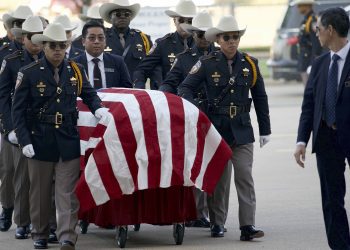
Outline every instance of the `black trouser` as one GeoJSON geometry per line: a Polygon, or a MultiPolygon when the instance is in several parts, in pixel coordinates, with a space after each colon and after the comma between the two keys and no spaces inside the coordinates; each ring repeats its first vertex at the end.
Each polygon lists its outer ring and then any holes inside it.
{"type": "Polygon", "coordinates": [[[349,163],[349,158],[344,155],[338,143],[337,131],[330,128],[324,123],[322,121],[318,134],[316,144],[316,154],[318,170],[320,179],[322,200],[322,206],[328,242],[331,249],[338,250],[350,250],[350,241],[348,220],[345,208],[344,207],[344,200],[346,189],[344,174],[345,168],[345,159],[347,159],[349,163]]]}

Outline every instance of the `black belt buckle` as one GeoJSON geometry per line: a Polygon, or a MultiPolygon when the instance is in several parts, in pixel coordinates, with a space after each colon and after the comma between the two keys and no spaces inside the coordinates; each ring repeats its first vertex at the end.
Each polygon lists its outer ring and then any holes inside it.
{"type": "Polygon", "coordinates": [[[55,124],[58,125],[62,124],[63,119],[63,115],[61,113],[57,112],[56,113],[55,120],[55,124]]]}
{"type": "Polygon", "coordinates": [[[237,112],[237,106],[229,106],[229,110],[230,118],[234,118],[236,116],[237,112]]]}

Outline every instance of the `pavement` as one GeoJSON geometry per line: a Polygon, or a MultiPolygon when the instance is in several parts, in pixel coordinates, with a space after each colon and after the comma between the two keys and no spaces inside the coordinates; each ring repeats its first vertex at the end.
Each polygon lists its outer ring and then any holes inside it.
{"type": "MultiPolygon", "coordinates": [[[[310,148],[306,156],[306,169],[301,169],[294,161],[293,154],[295,147],[297,129],[303,90],[303,86],[298,83],[271,82],[267,80],[267,91],[269,98],[272,132],[270,143],[261,149],[255,142],[254,175],[257,200],[256,227],[265,230],[265,237],[251,242],[243,242],[239,241],[240,232],[238,222],[238,216],[237,197],[233,180],[232,181],[230,199],[230,208],[226,226],[228,230],[224,238],[211,238],[209,229],[193,228],[186,228],[184,240],[182,246],[176,246],[172,234],[172,226],[158,226],[142,224],[139,232],[134,232],[130,227],[126,248],[133,249],[217,249],[254,250],[258,249],[273,250],[319,250],[328,249],[321,210],[321,203],[319,182],[314,155],[310,155],[310,148]]],[[[91,226],[86,235],[79,235],[76,249],[87,250],[99,249],[104,250],[118,248],[115,241],[115,231],[103,229],[91,226]]],[[[14,228],[13,226],[8,232],[0,232],[0,250],[25,250],[32,249],[32,240],[14,240],[14,228]]],[[[255,110],[251,110],[252,123],[256,124],[255,110]]],[[[50,245],[48,249],[59,249],[58,245],[50,245]]],[[[348,168],[345,175],[349,182],[348,168]]],[[[256,135],[258,130],[255,125],[256,135]]]]}

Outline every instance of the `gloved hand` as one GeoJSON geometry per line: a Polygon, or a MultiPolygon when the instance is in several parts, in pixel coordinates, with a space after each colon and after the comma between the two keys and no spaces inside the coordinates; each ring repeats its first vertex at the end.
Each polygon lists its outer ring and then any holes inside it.
{"type": "Polygon", "coordinates": [[[22,152],[26,157],[31,158],[35,155],[34,149],[32,144],[27,144],[29,145],[24,146],[22,150],[22,152]]]}
{"type": "Polygon", "coordinates": [[[8,139],[10,142],[10,143],[14,144],[18,144],[18,140],[16,134],[14,130],[12,130],[8,135],[8,139]]]}
{"type": "Polygon", "coordinates": [[[265,145],[270,141],[270,135],[261,135],[259,140],[260,144],[260,148],[261,148],[265,145]]]}
{"type": "Polygon", "coordinates": [[[110,109],[106,108],[103,107],[98,109],[94,112],[96,113],[94,114],[97,119],[101,119],[107,117],[109,114],[108,110],[110,109]]]}

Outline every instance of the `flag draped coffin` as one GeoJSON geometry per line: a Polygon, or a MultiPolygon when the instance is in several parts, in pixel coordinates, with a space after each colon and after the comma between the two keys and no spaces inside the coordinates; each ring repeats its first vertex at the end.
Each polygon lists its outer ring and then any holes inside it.
{"type": "Polygon", "coordinates": [[[117,200],[142,191],[153,190],[172,190],[179,187],[187,189],[194,186],[208,193],[212,193],[232,153],[229,147],[205,115],[192,104],[177,96],[153,90],[117,89],[104,89],[98,93],[105,107],[109,108],[109,116],[104,120],[98,121],[82,102],[78,100],[79,114],[78,124],[81,138],[82,172],[76,191],[78,197],[80,201],[82,211],[87,211],[92,208],[103,205],[112,200],[117,200]]]}

